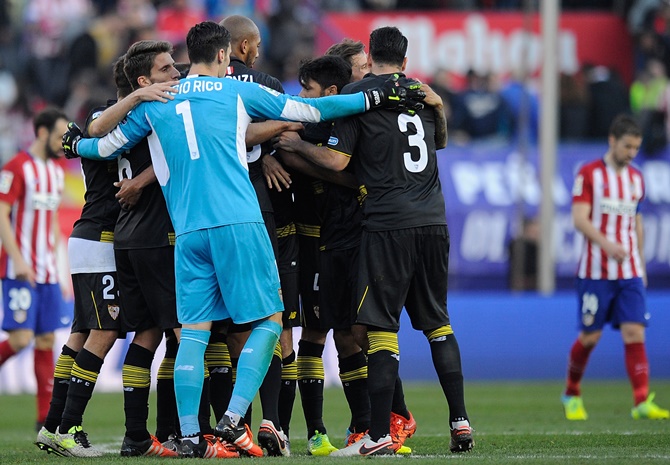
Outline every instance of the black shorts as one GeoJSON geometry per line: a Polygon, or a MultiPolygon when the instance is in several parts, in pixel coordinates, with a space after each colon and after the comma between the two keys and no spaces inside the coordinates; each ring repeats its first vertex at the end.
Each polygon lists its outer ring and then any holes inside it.
{"type": "Polygon", "coordinates": [[[176,310],[174,251],[173,246],[155,248],[120,250],[115,250],[115,256],[119,281],[119,285],[122,307],[127,309],[123,314],[122,322],[124,330],[139,332],[156,327],[163,330],[179,327],[176,310]]]}
{"type": "Polygon", "coordinates": [[[279,251],[277,235],[276,226],[273,212],[261,212],[265,227],[266,227],[271,243],[274,254],[277,261],[279,260],[279,251]]]}
{"type": "Polygon", "coordinates": [[[299,284],[302,318],[301,322],[303,327],[314,329],[320,329],[319,314],[320,314],[319,301],[319,280],[320,258],[320,238],[299,235],[299,255],[300,259],[299,284]]]}
{"type": "Polygon", "coordinates": [[[430,330],[449,324],[449,318],[446,304],[448,267],[449,239],[448,228],[444,225],[375,232],[363,231],[360,254],[359,281],[357,293],[360,309],[358,313],[357,323],[393,331],[398,331],[401,312],[404,305],[413,327],[418,330],[430,330]]]}
{"type": "Polygon", "coordinates": [[[358,264],[359,246],[344,250],[326,250],[321,252],[319,283],[320,313],[320,325],[323,330],[336,329],[348,329],[356,322],[357,310],[356,292],[358,279],[358,264]]]}
{"type": "Polygon", "coordinates": [[[92,329],[121,331],[123,311],[120,304],[117,272],[109,271],[100,273],[78,273],[72,275],[74,298],[74,316],[71,330],[73,333],[86,332],[92,329]]]}
{"type": "Polygon", "coordinates": [[[282,291],[282,298],[284,306],[283,323],[284,328],[292,328],[300,325],[300,307],[299,284],[299,257],[298,238],[296,234],[292,234],[278,239],[279,254],[278,265],[279,272],[282,291]]]}

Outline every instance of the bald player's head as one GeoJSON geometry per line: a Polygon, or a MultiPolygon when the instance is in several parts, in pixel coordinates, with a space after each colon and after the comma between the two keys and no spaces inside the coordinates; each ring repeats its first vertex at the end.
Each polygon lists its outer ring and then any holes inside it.
{"type": "Polygon", "coordinates": [[[247,17],[239,15],[231,15],[222,20],[219,24],[227,29],[231,35],[231,41],[233,48],[239,43],[245,40],[248,40],[255,37],[260,36],[259,29],[253,21],[247,17]]]}
{"type": "Polygon", "coordinates": [[[255,23],[247,17],[239,15],[230,15],[218,23],[231,33],[231,58],[236,58],[244,62],[248,67],[252,67],[259,55],[259,48],[261,43],[261,39],[259,30],[255,23]]]}

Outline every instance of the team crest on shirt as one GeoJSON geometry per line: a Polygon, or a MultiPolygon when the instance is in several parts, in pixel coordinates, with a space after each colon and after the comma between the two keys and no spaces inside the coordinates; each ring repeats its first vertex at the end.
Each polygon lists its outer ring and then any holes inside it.
{"type": "Polygon", "coordinates": [[[108,311],[113,320],[117,320],[120,310],[120,309],[118,305],[108,304],[108,311]]]}
{"type": "Polygon", "coordinates": [[[0,193],[4,194],[8,193],[11,187],[13,180],[14,174],[8,171],[2,171],[0,174],[0,193]]]}
{"type": "Polygon", "coordinates": [[[270,88],[263,85],[259,85],[259,87],[273,95],[276,96],[280,95],[280,92],[270,88]]]}
{"type": "Polygon", "coordinates": [[[575,196],[579,196],[582,194],[583,188],[583,175],[579,174],[576,178],[573,186],[572,195],[575,196]]]}
{"type": "Polygon", "coordinates": [[[331,136],[328,141],[328,145],[335,146],[338,144],[339,140],[337,137],[331,136]]]}

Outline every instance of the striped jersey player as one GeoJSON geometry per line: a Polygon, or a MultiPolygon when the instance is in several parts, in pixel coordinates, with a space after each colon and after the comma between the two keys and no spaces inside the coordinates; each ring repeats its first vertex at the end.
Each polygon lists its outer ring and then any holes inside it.
{"type": "Polygon", "coordinates": [[[607,323],[619,330],[624,344],[625,364],[633,393],[633,407],[630,415],[635,419],[668,419],[670,412],[653,403],[654,393],[649,393],[649,366],[645,345],[645,333],[649,315],[646,308],[646,282],[642,216],[639,209],[640,203],[644,198],[644,183],[642,173],[631,165],[641,146],[642,130],[631,117],[623,115],[614,119],[609,131],[608,143],[609,147],[603,159],[586,164],[577,174],[573,189],[572,217],[576,229],[584,235],[585,241],[579,264],[577,280],[578,318],[580,331],[569,353],[566,387],[562,399],[566,420],[586,420],[588,416],[581,397],[581,382],[590,354],[597,344],[607,323]]]}

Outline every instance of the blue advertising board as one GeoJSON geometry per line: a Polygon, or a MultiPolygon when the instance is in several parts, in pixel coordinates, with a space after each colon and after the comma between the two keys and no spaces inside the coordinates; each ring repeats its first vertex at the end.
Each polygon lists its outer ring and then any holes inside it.
{"type": "MultiPolygon", "coordinates": [[[[506,287],[509,266],[508,244],[519,232],[524,217],[536,217],[539,213],[541,191],[538,147],[531,147],[523,154],[513,146],[470,145],[464,146],[450,145],[438,153],[440,177],[446,202],[446,213],[451,239],[450,262],[450,288],[506,287]]],[[[646,185],[646,198],[641,207],[644,217],[645,239],[645,253],[651,288],[670,288],[670,151],[650,158],[641,153],[634,162],[643,172],[646,185]]],[[[552,247],[558,281],[570,283],[575,273],[583,239],[574,229],[570,213],[572,185],[575,173],[583,163],[602,157],[608,148],[602,144],[576,144],[558,146],[556,173],[553,188],[555,211],[552,247]]]]}

